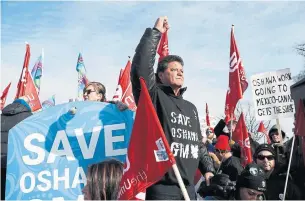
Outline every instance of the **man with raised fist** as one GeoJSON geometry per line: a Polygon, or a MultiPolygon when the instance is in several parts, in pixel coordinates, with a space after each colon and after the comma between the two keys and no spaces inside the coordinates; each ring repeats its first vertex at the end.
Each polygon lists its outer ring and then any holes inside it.
{"type": "MultiPolygon", "coordinates": [[[[156,73],[154,73],[154,67],[156,53],[162,33],[166,32],[169,28],[168,17],[159,17],[156,22],[154,28],[147,28],[138,45],[133,59],[131,73],[131,79],[135,101],[138,104],[139,97],[141,89],[139,79],[142,76],[145,80],[152,100],[172,152],[175,157],[180,173],[189,195],[190,199],[196,199],[196,194],[194,186],[194,179],[197,168],[199,168],[201,172],[205,177],[208,182],[214,171],[213,163],[202,140],[198,114],[197,109],[191,102],[184,100],[182,95],[187,89],[183,88],[184,78],[184,63],[182,57],[175,55],[169,55],[163,58],[158,64],[156,73]]],[[[162,179],[147,189],[146,196],[146,200],[179,200],[184,199],[173,170],[166,173],[162,179]]]]}

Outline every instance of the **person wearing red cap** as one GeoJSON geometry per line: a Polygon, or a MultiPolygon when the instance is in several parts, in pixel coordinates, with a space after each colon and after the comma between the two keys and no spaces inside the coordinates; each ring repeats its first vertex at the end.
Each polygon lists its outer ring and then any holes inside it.
{"type": "Polygon", "coordinates": [[[229,175],[231,181],[236,181],[239,174],[242,172],[243,168],[241,164],[240,159],[232,155],[231,150],[229,143],[229,137],[225,135],[220,135],[217,140],[216,144],[215,145],[216,155],[221,162],[221,164],[219,170],[221,173],[229,175]]]}

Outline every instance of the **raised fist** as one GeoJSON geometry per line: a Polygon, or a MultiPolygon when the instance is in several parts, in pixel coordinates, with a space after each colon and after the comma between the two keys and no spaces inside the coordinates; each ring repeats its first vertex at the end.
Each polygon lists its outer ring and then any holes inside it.
{"type": "Polygon", "coordinates": [[[162,33],[166,32],[169,28],[168,20],[167,16],[161,16],[163,17],[159,17],[156,22],[154,28],[158,29],[161,33],[162,33]]]}

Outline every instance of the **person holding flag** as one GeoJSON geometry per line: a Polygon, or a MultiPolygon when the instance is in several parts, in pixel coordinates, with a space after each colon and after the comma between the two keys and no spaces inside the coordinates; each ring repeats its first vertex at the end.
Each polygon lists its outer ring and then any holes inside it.
{"type": "MultiPolygon", "coordinates": [[[[267,200],[274,200],[283,199],[287,171],[286,167],[282,167],[278,162],[276,155],[276,151],[272,145],[266,144],[261,144],[256,150],[253,156],[255,163],[262,167],[266,175],[266,178],[268,189],[266,193],[267,200]]],[[[292,179],[290,179],[286,188],[287,194],[286,192],[285,200],[301,200],[301,192],[297,185],[296,186],[292,179]]],[[[288,176],[291,178],[291,175],[288,176]]]]}
{"type": "MultiPolygon", "coordinates": [[[[182,87],[184,82],[184,71],[183,67],[184,63],[180,56],[172,55],[165,56],[158,64],[156,75],[153,68],[157,49],[162,34],[169,29],[168,17],[159,17],[156,22],[154,28],[147,28],[138,45],[133,59],[131,71],[131,79],[134,97],[137,105],[138,105],[141,89],[139,78],[144,78],[153,104],[169,145],[174,156],[184,184],[191,200],[196,199],[196,194],[194,184],[194,179],[197,168],[199,168],[201,172],[205,177],[207,183],[214,172],[213,162],[209,156],[206,148],[202,141],[198,112],[196,107],[188,101],[184,100],[182,95],[187,89],[182,87]]],[[[183,199],[182,193],[173,170],[171,168],[163,177],[147,189],[146,194],[146,200],[183,199]]]]}

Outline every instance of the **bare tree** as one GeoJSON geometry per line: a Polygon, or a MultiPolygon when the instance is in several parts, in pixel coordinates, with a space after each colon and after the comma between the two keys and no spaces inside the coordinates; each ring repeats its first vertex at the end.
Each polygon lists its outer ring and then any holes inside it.
{"type": "MultiPolygon", "coordinates": [[[[236,119],[237,118],[239,118],[240,114],[243,112],[245,120],[246,125],[249,133],[250,133],[253,140],[258,141],[265,136],[262,134],[257,132],[260,123],[261,122],[256,120],[255,113],[253,105],[249,102],[243,105],[239,102],[236,107],[235,112],[236,119]]],[[[269,130],[271,127],[271,121],[263,121],[263,123],[266,129],[269,130]]]]}
{"type": "MultiPolygon", "coordinates": [[[[253,105],[249,102],[242,104],[239,101],[238,103],[235,110],[235,116],[238,121],[239,118],[241,113],[243,112],[245,120],[245,121],[248,131],[251,135],[252,139],[256,141],[261,141],[259,140],[265,136],[261,133],[258,133],[257,131],[260,123],[261,122],[256,120],[255,113],[253,105]]],[[[263,121],[265,127],[268,131],[271,127],[271,121],[263,121]]],[[[221,119],[223,119],[226,117],[222,116],[217,118],[221,119]]]]}
{"type": "Polygon", "coordinates": [[[305,43],[301,44],[300,44],[296,46],[296,51],[297,49],[298,54],[300,54],[300,55],[305,57],[305,43]]]}
{"type": "MultiPolygon", "coordinates": [[[[295,47],[296,51],[297,49],[298,54],[304,57],[305,59],[305,43],[301,44],[300,44],[295,47]]],[[[304,78],[305,78],[305,64],[303,69],[304,70],[302,70],[293,78],[295,82],[296,82],[304,78]]]]}

